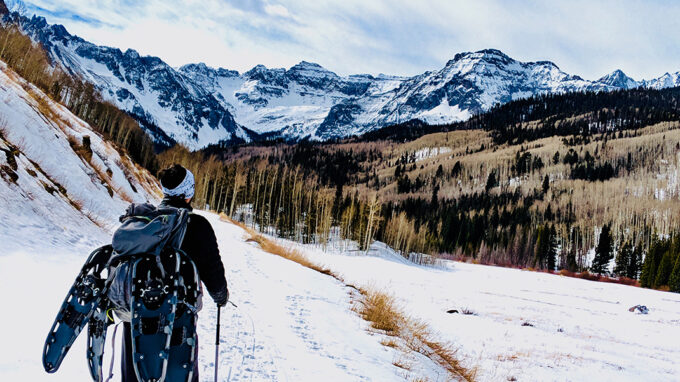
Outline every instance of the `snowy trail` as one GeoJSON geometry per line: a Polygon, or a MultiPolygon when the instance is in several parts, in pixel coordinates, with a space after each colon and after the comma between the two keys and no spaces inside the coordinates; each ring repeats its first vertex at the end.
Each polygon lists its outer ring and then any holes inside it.
{"type": "MultiPolygon", "coordinates": [[[[261,250],[254,244],[235,239],[242,238],[245,232],[238,227],[219,221],[215,215],[205,214],[214,226],[225,264],[232,299],[239,307],[223,307],[222,318],[223,332],[220,359],[220,373],[226,381],[316,381],[321,377],[330,381],[382,381],[399,379],[399,370],[391,364],[398,355],[394,351],[381,345],[379,336],[370,335],[366,330],[367,324],[352,311],[351,290],[332,278],[261,250]]],[[[201,374],[207,376],[213,373],[213,361],[208,361],[206,355],[214,353],[214,334],[216,310],[209,297],[206,297],[199,322],[200,351],[202,355],[201,374]]]]}
{"type": "MultiPolygon", "coordinates": [[[[397,351],[380,344],[381,336],[366,332],[367,324],[352,309],[351,289],[332,278],[261,250],[254,244],[245,242],[244,231],[239,227],[219,221],[215,214],[204,213],[215,229],[226,270],[232,300],[239,306],[222,308],[222,328],[220,352],[220,381],[317,381],[322,378],[327,381],[383,381],[404,380],[404,371],[391,364],[400,357],[397,351]]],[[[4,343],[0,350],[0,381],[90,381],[85,356],[86,334],[81,334],[56,374],[47,374],[42,370],[41,355],[44,339],[65,294],[89,252],[108,239],[108,233],[102,232],[94,240],[55,247],[49,237],[43,237],[45,246],[30,252],[3,251],[5,247],[0,240],[0,299],[5,307],[0,315],[0,337],[4,343]]],[[[201,381],[212,381],[214,370],[214,349],[216,308],[207,294],[203,300],[204,307],[199,316],[199,353],[201,381]]],[[[116,345],[115,381],[119,381],[120,333],[116,345]]],[[[111,329],[109,329],[104,368],[108,369],[111,353],[111,329]]],[[[2,235],[3,242],[10,239],[2,235]]]]}

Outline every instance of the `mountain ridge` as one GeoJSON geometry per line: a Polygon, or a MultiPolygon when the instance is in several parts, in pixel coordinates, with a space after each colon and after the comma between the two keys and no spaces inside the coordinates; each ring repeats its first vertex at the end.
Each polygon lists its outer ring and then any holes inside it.
{"type": "Polygon", "coordinates": [[[190,63],[174,69],[158,57],[143,56],[133,49],[123,51],[117,48],[98,46],[70,33],[60,24],[51,25],[41,16],[26,17],[15,13],[4,13],[3,20],[17,24],[35,40],[44,45],[54,63],[94,84],[107,98],[136,118],[157,143],[170,147],[178,142],[194,150],[216,143],[230,144],[260,140],[264,137],[296,141],[305,139],[326,140],[357,135],[416,118],[430,124],[442,124],[461,121],[488,110],[495,105],[540,94],[580,91],[607,91],[632,88],[640,86],[660,89],[680,85],[680,71],[651,80],[635,81],[619,69],[593,82],[562,71],[552,61],[520,62],[497,49],[458,53],[441,68],[410,77],[362,74],[341,76],[316,63],[303,60],[289,68],[269,68],[260,64],[243,73],[225,68],[213,68],[203,63],[190,63]]]}

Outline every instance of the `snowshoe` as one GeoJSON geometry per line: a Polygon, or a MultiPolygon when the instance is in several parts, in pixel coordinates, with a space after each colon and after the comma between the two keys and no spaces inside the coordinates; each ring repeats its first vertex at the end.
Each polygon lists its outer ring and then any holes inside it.
{"type": "Polygon", "coordinates": [[[48,373],[56,372],[73,343],[99,305],[102,298],[106,293],[109,281],[102,277],[102,270],[107,269],[106,265],[113,251],[110,244],[97,249],[91,253],[64,300],[45,342],[42,359],[44,368],[48,373]]]}
{"type": "Polygon", "coordinates": [[[169,362],[165,382],[186,382],[192,380],[194,368],[197,343],[196,328],[197,315],[200,293],[200,280],[194,263],[183,252],[179,251],[180,257],[180,276],[179,301],[177,311],[177,318],[174,323],[169,352],[169,362]]]}
{"type": "Polygon", "coordinates": [[[175,251],[163,253],[159,256],[147,255],[135,260],[133,264],[132,277],[131,316],[131,333],[133,358],[136,376],[140,382],[164,382],[168,366],[169,350],[172,336],[178,297],[178,275],[180,263],[179,257],[175,251]]]}
{"type": "Polygon", "coordinates": [[[96,310],[90,319],[88,326],[87,356],[90,373],[93,381],[100,382],[103,380],[102,364],[107,331],[109,326],[114,322],[112,317],[108,317],[109,310],[109,306],[108,302],[103,302],[96,310]]]}

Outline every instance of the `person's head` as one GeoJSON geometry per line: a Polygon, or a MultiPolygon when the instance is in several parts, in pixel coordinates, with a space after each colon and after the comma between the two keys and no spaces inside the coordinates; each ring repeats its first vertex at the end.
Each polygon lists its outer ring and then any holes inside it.
{"type": "Polygon", "coordinates": [[[183,198],[188,204],[194,196],[195,186],[194,177],[191,172],[180,165],[176,164],[159,172],[159,178],[163,192],[166,197],[177,198],[183,198]]]}

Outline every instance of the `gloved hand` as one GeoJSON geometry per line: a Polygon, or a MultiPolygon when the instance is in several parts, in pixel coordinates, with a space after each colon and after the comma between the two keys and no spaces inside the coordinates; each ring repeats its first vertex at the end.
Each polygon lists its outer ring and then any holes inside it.
{"type": "Polygon", "coordinates": [[[222,293],[217,294],[214,296],[214,300],[218,307],[224,307],[227,303],[229,299],[229,293],[228,288],[225,288],[222,293]]]}

